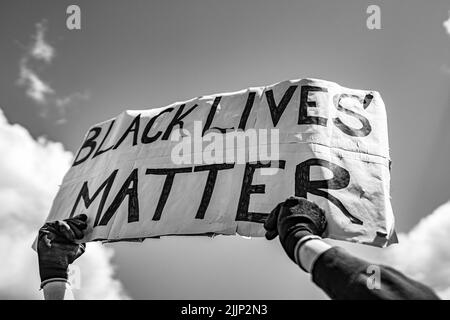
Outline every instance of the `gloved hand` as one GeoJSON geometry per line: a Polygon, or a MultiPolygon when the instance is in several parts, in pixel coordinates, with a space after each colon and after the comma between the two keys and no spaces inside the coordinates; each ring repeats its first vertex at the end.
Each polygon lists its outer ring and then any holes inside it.
{"type": "Polygon", "coordinates": [[[85,244],[78,244],[73,241],[83,238],[83,232],[87,227],[87,216],[83,213],[72,218],[45,223],[43,227],[39,231],[37,248],[39,263],[39,268],[41,280],[43,282],[49,279],[59,278],[68,280],[68,266],[85,252],[85,244]]]}
{"type": "Polygon", "coordinates": [[[308,235],[314,235],[321,236],[325,231],[327,224],[326,218],[324,210],[314,203],[306,199],[292,196],[283,203],[278,204],[268,217],[263,227],[267,230],[265,235],[268,240],[273,240],[278,234],[282,245],[289,257],[295,262],[295,248],[298,242],[304,237],[308,235]]]}

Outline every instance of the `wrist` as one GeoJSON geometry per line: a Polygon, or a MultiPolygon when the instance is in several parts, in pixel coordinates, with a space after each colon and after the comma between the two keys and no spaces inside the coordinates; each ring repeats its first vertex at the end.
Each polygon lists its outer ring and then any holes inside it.
{"type": "Polygon", "coordinates": [[[306,238],[302,239],[303,240],[296,248],[296,257],[297,263],[300,267],[302,269],[306,272],[311,273],[317,260],[323,253],[332,247],[327,243],[317,236],[311,236],[306,238]]]}
{"type": "Polygon", "coordinates": [[[48,282],[42,285],[42,289],[45,300],[74,300],[74,296],[71,287],[70,283],[64,280],[56,279],[50,279],[48,282]]]}
{"type": "Polygon", "coordinates": [[[323,239],[319,236],[313,234],[309,234],[300,239],[297,243],[294,249],[294,253],[295,261],[298,266],[306,272],[309,272],[309,269],[304,266],[303,265],[301,261],[302,260],[300,254],[302,248],[308,241],[313,240],[321,240],[323,239]]]}

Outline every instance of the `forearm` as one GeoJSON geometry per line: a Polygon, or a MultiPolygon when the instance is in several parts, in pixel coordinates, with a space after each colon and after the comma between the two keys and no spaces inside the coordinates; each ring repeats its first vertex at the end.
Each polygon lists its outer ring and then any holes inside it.
{"type": "Polygon", "coordinates": [[[315,261],[310,271],[312,277],[312,281],[322,289],[331,299],[381,299],[386,289],[382,284],[380,290],[376,289],[370,290],[367,284],[368,275],[367,270],[369,263],[355,257],[349,255],[344,249],[337,247],[332,247],[321,254],[315,261]],[[383,289],[382,296],[379,295],[383,289]]]}
{"type": "Polygon", "coordinates": [[[343,249],[338,247],[332,247],[321,240],[309,240],[302,245],[298,250],[298,259],[301,265],[306,271],[311,273],[313,282],[326,292],[329,297],[333,299],[438,299],[434,292],[426,286],[411,279],[394,269],[383,265],[378,265],[380,272],[379,276],[380,286],[377,288],[372,288],[367,284],[371,281],[372,273],[368,273],[369,262],[352,256],[343,249]]]}
{"type": "Polygon", "coordinates": [[[64,281],[55,281],[47,283],[43,287],[44,299],[47,300],[74,300],[73,291],[72,293],[71,287],[69,283],[64,281]]]}

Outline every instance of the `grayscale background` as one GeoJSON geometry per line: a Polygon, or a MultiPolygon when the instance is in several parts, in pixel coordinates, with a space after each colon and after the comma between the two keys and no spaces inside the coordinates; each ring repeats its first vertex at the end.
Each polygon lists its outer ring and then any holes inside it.
{"type": "MultiPolygon", "coordinates": [[[[391,197],[401,243],[386,250],[337,242],[360,256],[397,267],[413,277],[430,285],[444,298],[450,298],[450,203],[450,125],[450,25],[448,0],[419,1],[413,0],[382,1],[212,0],[49,1],[1,0],[0,6],[0,133],[0,299],[41,299],[36,255],[30,248],[34,236],[45,218],[63,174],[89,126],[115,116],[126,109],[141,109],[158,107],[197,96],[271,84],[283,80],[309,77],[325,79],[352,88],[378,90],[383,98],[387,109],[392,165],[391,197]],[[71,3],[81,7],[81,30],[68,30],[66,9],[71,3]],[[368,5],[381,6],[381,30],[369,30],[366,25],[368,5]]],[[[309,276],[290,261],[277,240],[249,239],[228,236],[211,239],[200,237],[173,237],[136,243],[91,244],[79,262],[80,289],[74,291],[78,298],[192,299],[326,299],[325,295],[310,281],[309,276]]]]}

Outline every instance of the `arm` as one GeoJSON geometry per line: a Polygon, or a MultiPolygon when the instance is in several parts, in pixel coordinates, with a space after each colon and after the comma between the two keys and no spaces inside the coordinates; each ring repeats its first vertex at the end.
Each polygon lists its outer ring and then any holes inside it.
{"type": "Polygon", "coordinates": [[[73,300],[74,298],[68,279],[68,266],[85,252],[85,244],[76,244],[75,240],[83,239],[83,232],[87,227],[87,215],[80,215],[73,218],[66,219],[62,221],[47,222],[39,231],[37,248],[41,281],[41,289],[43,289],[45,300],[73,300]]]}
{"type": "Polygon", "coordinates": [[[326,220],[324,211],[315,204],[303,198],[291,197],[276,207],[269,216],[264,226],[267,231],[266,238],[270,240],[279,235],[280,241],[288,256],[305,271],[311,273],[313,282],[326,292],[333,299],[439,299],[431,289],[407,277],[393,268],[379,265],[381,289],[370,289],[367,282],[371,280],[372,274],[368,273],[369,262],[352,256],[343,249],[338,247],[332,247],[319,238],[326,231],[326,220]]]}
{"type": "Polygon", "coordinates": [[[44,299],[47,300],[74,300],[73,292],[72,291],[69,283],[65,281],[54,281],[48,283],[43,286],[44,299]]]}
{"type": "Polygon", "coordinates": [[[380,288],[371,288],[367,285],[371,280],[372,274],[367,271],[371,263],[353,256],[343,249],[338,247],[332,247],[321,240],[315,239],[306,242],[298,249],[299,265],[307,271],[311,273],[313,282],[326,292],[329,297],[333,299],[398,300],[432,300],[439,299],[433,291],[424,285],[407,277],[393,268],[386,266],[378,265],[380,272],[380,288]]]}

